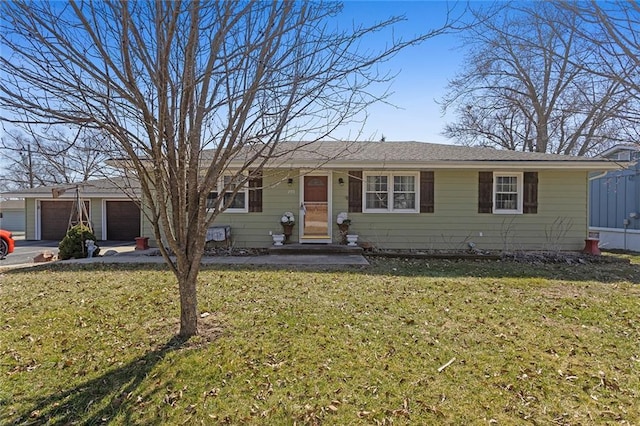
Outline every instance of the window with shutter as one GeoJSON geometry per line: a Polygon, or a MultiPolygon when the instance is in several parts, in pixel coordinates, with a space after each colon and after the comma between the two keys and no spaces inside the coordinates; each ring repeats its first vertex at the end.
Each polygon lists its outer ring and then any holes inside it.
{"type": "Polygon", "coordinates": [[[207,198],[207,210],[213,210],[218,207],[229,213],[246,213],[248,210],[247,206],[248,202],[248,195],[246,186],[242,185],[243,175],[233,176],[235,175],[223,175],[218,183],[218,191],[210,193],[207,198]],[[218,200],[219,194],[222,194],[222,200],[218,200]]]}
{"type": "Polygon", "coordinates": [[[538,205],[538,172],[479,172],[478,199],[478,212],[483,213],[506,214],[536,214],[538,205]]]}
{"type": "Polygon", "coordinates": [[[516,214],[522,213],[522,173],[494,173],[493,200],[493,213],[516,214]]]}
{"type": "Polygon", "coordinates": [[[364,212],[379,213],[391,212],[400,213],[414,213],[419,212],[420,201],[419,194],[420,189],[419,186],[420,182],[418,173],[402,171],[404,172],[364,172],[364,212]]]}

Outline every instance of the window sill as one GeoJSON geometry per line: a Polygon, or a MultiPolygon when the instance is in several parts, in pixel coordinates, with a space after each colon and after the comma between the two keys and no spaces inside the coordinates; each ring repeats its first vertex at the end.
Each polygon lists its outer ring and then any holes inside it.
{"type": "Polygon", "coordinates": [[[416,210],[374,210],[370,209],[368,210],[363,210],[362,214],[363,213],[380,214],[417,214],[420,212],[416,210]]]}
{"type": "MultiPolygon", "coordinates": [[[[236,214],[249,213],[248,209],[228,209],[221,212],[217,212],[223,214],[229,213],[232,214],[236,214]]],[[[213,213],[216,211],[212,209],[207,209],[207,213],[213,213]]]]}

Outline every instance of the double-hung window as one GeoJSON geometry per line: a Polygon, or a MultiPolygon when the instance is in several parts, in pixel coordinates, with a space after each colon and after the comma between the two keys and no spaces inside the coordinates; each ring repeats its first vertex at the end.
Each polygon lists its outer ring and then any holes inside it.
{"type": "Polygon", "coordinates": [[[523,209],[523,173],[504,173],[496,172],[494,175],[494,188],[493,192],[494,196],[493,205],[493,209],[494,213],[503,213],[507,214],[518,213],[522,213],[523,209]]]}
{"type": "Polygon", "coordinates": [[[384,175],[367,175],[365,181],[365,202],[366,210],[388,210],[389,204],[389,193],[388,176],[384,175]]]}
{"type": "Polygon", "coordinates": [[[214,210],[218,198],[218,194],[223,193],[223,197],[220,201],[220,208],[226,208],[225,212],[235,212],[244,213],[248,212],[248,192],[246,187],[242,185],[243,176],[224,175],[220,180],[218,186],[218,191],[210,193],[207,199],[207,210],[214,210]],[[237,192],[233,193],[237,188],[237,192]]]}
{"type": "Polygon", "coordinates": [[[364,180],[364,212],[418,212],[419,200],[419,193],[418,189],[419,181],[417,173],[395,172],[397,173],[372,173],[365,173],[364,180]]]}

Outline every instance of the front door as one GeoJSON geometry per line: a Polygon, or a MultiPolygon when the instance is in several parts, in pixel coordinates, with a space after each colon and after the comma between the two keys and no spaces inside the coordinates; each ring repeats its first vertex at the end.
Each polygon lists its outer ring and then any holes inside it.
{"type": "Polygon", "coordinates": [[[303,217],[303,222],[301,242],[314,243],[331,243],[331,238],[329,224],[329,217],[330,213],[329,204],[329,176],[303,176],[303,201],[302,205],[303,217]]]}

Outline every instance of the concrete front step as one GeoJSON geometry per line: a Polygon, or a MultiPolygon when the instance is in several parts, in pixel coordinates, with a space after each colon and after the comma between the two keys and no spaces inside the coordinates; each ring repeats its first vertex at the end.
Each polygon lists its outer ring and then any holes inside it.
{"type": "Polygon", "coordinates": [[[269,249],[269,253],[274,255],[278,254],[285,255],[297,254],[301,255],[326,254],[362,254],[363,250],[361,247],[356,246],[354,247],[345,245],[331,244],[286,244],[281,246],[271,246],[269,249]]]}

